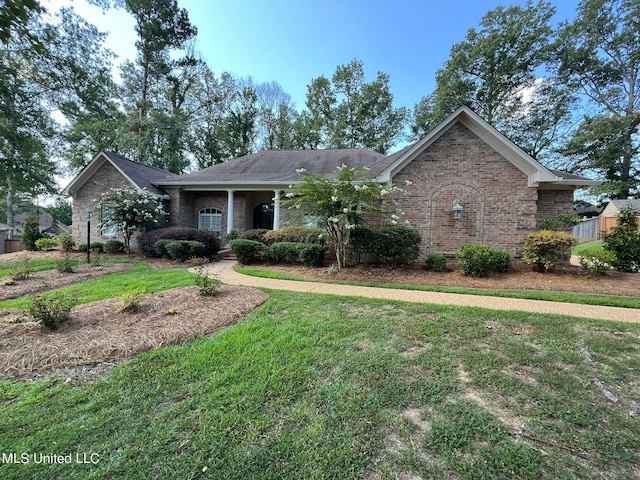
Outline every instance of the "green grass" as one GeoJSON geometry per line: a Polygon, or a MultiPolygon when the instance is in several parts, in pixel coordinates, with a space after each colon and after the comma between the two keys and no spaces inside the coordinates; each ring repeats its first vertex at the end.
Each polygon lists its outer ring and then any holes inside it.
{"type": "Polygon", "coordinates": [[[602,247],[603,243],[602,240],[597,240],[589,242],[588,242],[577,245],[572,249],[572,254],[575,255],[580,256],[583,251],[596,247],[602,247]]]}
{"type": "Polygon", "coordinates": [[[629,411],[638,411],[640,362],[640,325],[582,321],[566,317],[270,291],[270,300],[240,324],[211,337],[137,356],[106,378],[83,387],[73,387],[62,378],[23,382],[0,382],[0,452],[99,454],[99,464],[0,465],[0,479],[188,479],[409,478],[501,479],[510,478],[549,479],[633,478],[640,460],[640,423],[629,411]],[[607,400],[593,380],[597,379],[618,397],[618,404],[607,400]]]}
{"type": "MultiPolygon", "coordinates": [[[[140,262],[136,262],[131,270],[106,275],[84,282],[63,287],[56,291],[68,293],[73,293],[80,303],[87,303],[108,298],[117,298],[127,291],[138,290],[147,293],[152,293],[173,288],[193,285],[194,275],[185,268],[168,269],[164,268],[155,268],[140,262]]],[[[0,308],[26,308],[30,305],[32,296],[0,302],[0,308]]]]}
{"type": "MultiPolygon", "coordinates": [[[[56,269],[55,258],[34,258],[28,260],[28,265],[33,272],[56,269]]],[[[10,269],[24,265],[24,260],[12,260],[10,261],[4,261],[0,262],[0,277],[5,277],[10,275],[10,269]]],[[[72,259],[73,263],[76,265],[82,263],[82,260],[78,259],[72,259]]]]}
{"type": "MultiPolygon", "coordinates": [[[[324,280],[323,283],[327,283],[396,289],[477,295],[512,298],[517,298],[592,305],[610,306],[626,308],[640,309],[640,298],[611,295],[604,295],[568,292],[533,290],[505,290],[425,285],[347,281],[324,280]]],[[[271,271],[267,269],[240,267],[234,269],[239,273],[258,277],[311,282],[316,281],[280,272],[271,271]]]]}

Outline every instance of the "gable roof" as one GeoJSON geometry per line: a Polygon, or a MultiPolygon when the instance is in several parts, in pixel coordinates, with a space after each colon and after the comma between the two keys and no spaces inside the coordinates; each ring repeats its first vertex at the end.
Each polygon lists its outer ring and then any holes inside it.
{"type": "Polygon", "coordinates": [[[548,169],[534,159],[502,134],[467,106],[462,105],[420,140],[391,156],[393,161],[378,177],[378,181],[389,181],[401,170],[438,139],[456,123],[461,123],[524,173],[528,179],[528,187],[538,187],[542,184],[561,184],[575,186],[594,186],[601,183],[587,178],[548,169]]]}
{"type": "Polygon", "coordinates": [[[161,169],[136,162],[110,152],[101,151],[81,171],[62,192],[63,195],[72,195],[93,176],[98,169],[108,161],[134,188],[141,190],[145,189],[161,198],[168,199],[169,197],[162,189],[157,186],[159,180],[175,178],[180,176],[161,169]]]}
{"type": "Polygon", "coordinates": [[[367,167],[372,169],[372,175],[376,175],[384,169],[389,161],[387,156],[367,149],[358,149],[298,150],[264,150],[257,153],[244,156],[192,173],[158,181],[156,185],[162,186],[177,185],[184,187],[223,186],[227,188],[234,186],[281,186],[300,181],[300,175],[295,171],[303,168],[311,173],[317,173],[331,176],[339,165],[345,164],[350,167],[367,167]]]}

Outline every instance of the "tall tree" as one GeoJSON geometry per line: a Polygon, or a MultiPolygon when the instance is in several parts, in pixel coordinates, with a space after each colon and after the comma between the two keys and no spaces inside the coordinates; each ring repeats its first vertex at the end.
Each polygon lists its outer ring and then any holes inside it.
{"type": "Polygon", "coordinates": [[[596,109],[584,118],[564,152],[574,157],[574,169],[581,172],[591,170],[602,173],[608,182],[598,191],[612,198],[640,197],[640,160],[638,153],[640,146],[639,130],[640,122],[640,5],[637,0],[582,0],[578,7],[578,15],[574,22],[563,24],[561,28],[559,74],[570,84],[579,90],[590,105],[596,109]]]}
{"type": "Polygon", "coordinates": [[[554,37],[550,22],[555,10],[550,3],[541,0],[535,5],[529,0],[526,6],[499,7],[486,13],[480,23],[480,29],[471,28],[463,41],[452,46],[449,60],[436,74],[436,88],[433,94],[421,100],[414,110],[412,132],[415,137],[422,136],[461,104],[467,104],[503,133],[521,143],[520,146],[536,157],[555,140],[560,132],[558,127],[568,115],[573,97],[557,82],[550,78],[542,78],[552,53],[554,37]],[[524,127],[527,135],[522,134],[524,127]]]}
{"type": "Polygon", "coordinates": [[[389,88],[389,76],[380,71],[373,82],[366,83],[363,63],[355,59],[351,63],[337,67],[331,81],[322,76],[312,80],[308,87],[306,103],[309,113],[305,117],[305,127],[311,132],[316,132],[316,138],[320,139],[321,146],[333,148],[349,148],[362,147],[385,153],[403,137],[404,124],[407,114],[405,108],[393,108],[393,97],[389,88]]]}
{"type": "Polygon", "coordinates": [[[44,9],[37,0],[2,0],[0,11],[0,43],[9,43],[13,35],[25,37],[32,41],[32,45],[39,47],[42,46],[31,33],[28,26],[31,18],[43,13],[44,9]]]}

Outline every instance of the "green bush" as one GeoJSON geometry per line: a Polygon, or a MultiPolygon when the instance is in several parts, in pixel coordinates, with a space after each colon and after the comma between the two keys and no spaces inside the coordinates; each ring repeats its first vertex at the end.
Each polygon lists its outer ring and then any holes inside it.
{"type": "Polygon", "coordinates": [[[132,289],[119,297],[120,307],[121,312],[133,313],[139,310],[140,303],[144,295],[144,291],[140,289],[132,289]]]}
{"type": "Polygon", "coordinates": [[[508,271],[511,266],[511,255],[506,251],[495,249],[487,245],[466,244],[457,253],[457,261],[462,274],[474,277],[481,277],[485,276],[491,271],[504,272],[508,271]]]}
{"type": "Polygon", "coordinates": [[[82,243],[78,245],[78,252],[86,252],[87,250],[87,245],[83,243],[82,243]]]}
{"type": "Polygon", "coordinates": [[[273,263],[296,264],[303,264],[313,266],[322,266],[324,259],[325,250],[322,245],[291,242],[280,242],[272,244],[268,249],[266,255],[268,260],[273,263]]]}
{"type": "Polygon", "coordinates": [[[118,240],[110,240],[105,243],[104,248],[104,252],[111,254],[120,254],[125,253],[125,246],[123,242],[118,240]]]}
{"type": "Polygon", "coordinates": [[[257,241],[266,244],[265,235],[271,230],[263,229],[253,229],[242,232],[238,239],[257,241]]]}
{"type": "Polygon", "coordinates": [[[263,236],[264,238],[264,242],[268,245],[272,245],[276,243],[286,242],[303,243],[309,243],[324,244],[325,237],[323,230],[303,227],[286,227],[280,229],[267,231],[263,236]]]}
{"type": "Polygon", "coordinates": [[[61,232],[58,236],[58,241],[60,245],[64,250],[68,251],[72,250],[75,245],[75,242],[70,234],[66,232],[61,232]]]}
{"type": "Polygon", "coordinates": [[[603,244],[605,249],[614,253],[615,259],[613,266],[618,270],[624,272],[640,271],[640,230],[638,217],[640,216],[640,211],[630,207],[624,209],[619,212],[617,225],[604,235],[603,244]]]}
{"type": "Polygon", "coordinates": [[[38,250],[45,251],[50,249],[54,249],[60,246],[57,239],[48,237],[42,237],[35,241],[35,245],[38,250]]]}
{"type": "Polygon", "coordinates": [[[569,262],[571,255],[571,248],[576,244],[577,240],[573,235],[563,232],[547,230],[542,230],[529,234],[525,240],[524,247],[524,261],[528,264],[533,266],[537,271],[542,272],[548,271],[560,262],[569,262]]]}
{"type": "Polygon", "coordinates": [[[240,238],[241,233],[239,230],[235,230],[235,229],[227,233],[225,237],[226,242],[228,243],[233,240],[240,238]]]}
{"type": "Polygon", "coordinates": [[[26,250],[34,251],[37,249],[36,245],[36,241],[44,236],[39,229],[39,221],[37,215],[30,215],[25,221],[23,229],[23,234],[21,238],[22,244],[26,250]]]}
{"type": "Polygon", "coordinates": [[[161,239],[197,241],[203,244],[205,248],[204,256],[209,259],[216,255],[220,246],[220,241],[214,233],[208,231],[191,228],[165,228],[148,231],[139,236],[137,240],[139,249],[144,256],[151,257],[158,257],[154,247],[156,242],[161,239]]]}
{"type": "Polygon", "coordinates": [[[247,265],[258,262],[264,259],[267,247],[264,243],[257,241],[245,239],[237,239],[230,242],[230,246],[236,257],[240,263],[247,265]]]}
{"type": "Polygon", "coordinates": [[[154,245],[154,251],[155,249],[156,256],[164,258],[170,258],[167,250],[167,246],[168,244],[173,242],[175,240],[165,239],[159,239],[154,245]]]}
{"type": "Polygon", "coordinates": [[[61,273],[73,273],[76,262],[72,260],[68,251],[64,250],[62,256],[55,260],[56,269],[61,273]]]}
{"type": "Polygon", "coordinates": [[[204,257],[205,247],[201,242],[184,240],[177,240],[175,241],[170,241],[165,247],[168,257],[174,260],[182,262],[194,257],[204,257]]]}
{"type": "Polygon", "coordinates": [[[101,242],[95,241],[97,242],[91,242],[90,246],[93,253],[94,252],[99,253],[103,253],[105,249],[105,244],[101,242]]]}
{"type": "Polygon", "coordinates": [[[58,292],[48,294],[39,294],[34,297],[28,311],[30,316],[36,321],[41,323],[45,328],[53,330],[57,329],[60,324],[68,319],[69,314],[71,310],[77,303],[77,301],[74,294],[66,294],[58,292]]]}
{"type": "Polygon", "coordinates": [[[433,254],[428,256],[426,260],[426,264],[427,270],[439,272],[445,272],[447,267],[447,259],[444,255],[440,254],[433,254]]]}
{"type": "Polygon", "coordinates": [[[374,255],[381,261],[388,264],[393,267],[400,265],[411,265],[417,261],[419,254],[419,248],[421,241],[421,237],[417,230],[408,227],[396,226],[379,231],[374,248],[374,255]]]}
{"type": "Polygon", "coordinates": [[[350,237],[350,253],[355,263],[361,263],[365,261],[374,259],[373,254],[375,244],[378,237],[377,231],[369,228],[360,226],[351,230],[350,237]]]}
{"type": "Polygon", "coordinates": [[[582,250],[579,256],[580,266],[591,274],[596,275],[603,275],[614,267],[613,266],[616,262],[616,256],[612,251],[606,250],[600,247],[590,247],[582,250]]]}
{"type": "Polygon", "coordinates": [[[11,279],[15,281],[19,281],[28,279],[31,274],[34,271],[31,265],[31,260],[25,256],[19,260],[16,265],[11,267],[8,272],[11,279]]]}

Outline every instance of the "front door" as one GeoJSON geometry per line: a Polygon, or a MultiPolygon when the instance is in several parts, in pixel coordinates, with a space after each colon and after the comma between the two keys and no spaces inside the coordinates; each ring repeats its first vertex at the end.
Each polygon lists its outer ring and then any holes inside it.
{"type": "Polygon", "coordinates": [[[266,229],[270,230],[273,229],[274,217],[274,205],[269,203],[263,203],[256,206],[253,211],[253,229],[266,229]]]}

